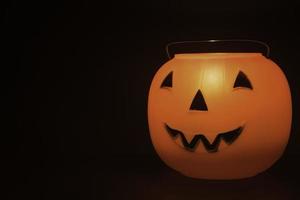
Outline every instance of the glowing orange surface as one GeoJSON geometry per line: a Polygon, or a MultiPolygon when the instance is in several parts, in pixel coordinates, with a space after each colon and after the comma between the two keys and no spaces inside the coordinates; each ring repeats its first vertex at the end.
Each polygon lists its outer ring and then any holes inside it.
{"type": "Polygon", "coordinates": [[[162,160],[169,166],[187,176],[208,179],[235,179],[253,176],[267,169],[282,155],[289,138],[292,115],[290,89],[284,74],[276,64],[259,53],[202,53],[200,54],[178,54],[160,68],[153,79],[149,93],[148,104],[148,119],[151,137],[155,149],[162,160]],[[180,137],[172,138],[166,129],[166,124],[174,129],[181,131],[189,142],[199,133],[203,134],[211,144],[219,134],[238,128],[243,127],[242,132],[234,142],[230,145],[221,140],[216,152],[207,152],[201,140],[194,150],[190,151],[185,148],[180,137]],[[198,90],[200,90],[207,106],[208,111],[190,110],[190,105],[198,90]],[[244,73],[252,84],[253,88],[233,87],[235,81],[240,70],[244,73]],[[172,87],[161,87],[162,81],[172,71],[172,87]]]}

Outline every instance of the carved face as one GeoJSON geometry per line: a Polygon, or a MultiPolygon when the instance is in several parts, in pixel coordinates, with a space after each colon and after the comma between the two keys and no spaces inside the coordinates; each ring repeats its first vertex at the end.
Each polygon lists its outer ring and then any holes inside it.
{"type": "Polygon", "coordinates": [[[153,79],[149,93],[148,106],[148,116],[151,139],[158,154],[167,165],[188,176],[197,178],[218,179],[230,179],[250,177],[268,168],[281,156],[288,141],[291,122],[291,98],[288,84],[284,75],[276,64],[257,53],[209,53],[205,54],[180,54],[162,66],[153,79]]]}

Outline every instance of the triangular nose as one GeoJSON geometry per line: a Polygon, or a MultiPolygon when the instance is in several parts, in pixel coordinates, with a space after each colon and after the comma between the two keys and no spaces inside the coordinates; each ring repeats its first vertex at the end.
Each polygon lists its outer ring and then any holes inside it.
{"type": "Polygon", "coordinates": [[[203,96],[200,90],[198,90],[194,98],[190,107],[190,110],[197,110],[204,111],[208,111],[208,109],[203,96]]]}

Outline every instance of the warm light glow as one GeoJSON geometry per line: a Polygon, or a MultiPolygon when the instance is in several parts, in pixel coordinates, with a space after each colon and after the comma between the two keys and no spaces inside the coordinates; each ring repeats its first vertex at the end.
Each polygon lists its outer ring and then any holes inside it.
{"type": "Polygon", "coordinates": [[[258,53],[206,53],[204,54],[179,54],[162,66],[153,79],[148,98],[148,117],[150,134],[155,150],[163,161],[170,167],[189,177],[207,179],[237,179],[250,177],[262,172],[270,167],[281,157],[289,139],[292,116],[292,108],[291,97],[288,83],[283,73],[275,63],[258,53]]]}
{"type": "Polygon", "coordinates": [[[212,66],[205,68],[203,71],[202,86],[203,90],[208,90],[205,92],[214,93],[218,93],[223,90],[222,89],[224,84],[224,69],[223,67],[216,66],[212,66]]]}

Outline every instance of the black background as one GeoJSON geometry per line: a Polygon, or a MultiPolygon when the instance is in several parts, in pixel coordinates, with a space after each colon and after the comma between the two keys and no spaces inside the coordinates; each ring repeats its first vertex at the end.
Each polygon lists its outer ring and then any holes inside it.
{"type": "MultiPolygon", "coordinates": [[[[300,54],[299,3],[284,1],[150,1],[139,2],[65,1],[10,1],[3,8],[3,47],[5,51],[2,77],[6,102],[4,111],[10,118],[12,109],[17,115],[17,132],[9,131],[2,133],[1,145],[6,169],[9,199],[13,199],[29,197],[33,199],[153,199],[296,199],[299,195],[298,191],[300,150],[299,119],[299,60],[300,54]],[[147,122],[147,96],[151,81],[155,73],[162,64],[167,61],[165,46],[168,42],[187,40],[205,40],[208,39],[252,39],[264,41],[271,46],[271,59],[281,66],[288,79],[291,89],[293,101],[293,121],[291,137],[285,154],[270,170],[254,178],[236,181],[213,181],[197,180],[184,177],[165,166],[154,151],[150,139],[147,122]],[[14,75],[6,79],[12,70],[14,75]]],[[[11,129],[10,125],[5,123],[4,127],[11,129]]]]}

